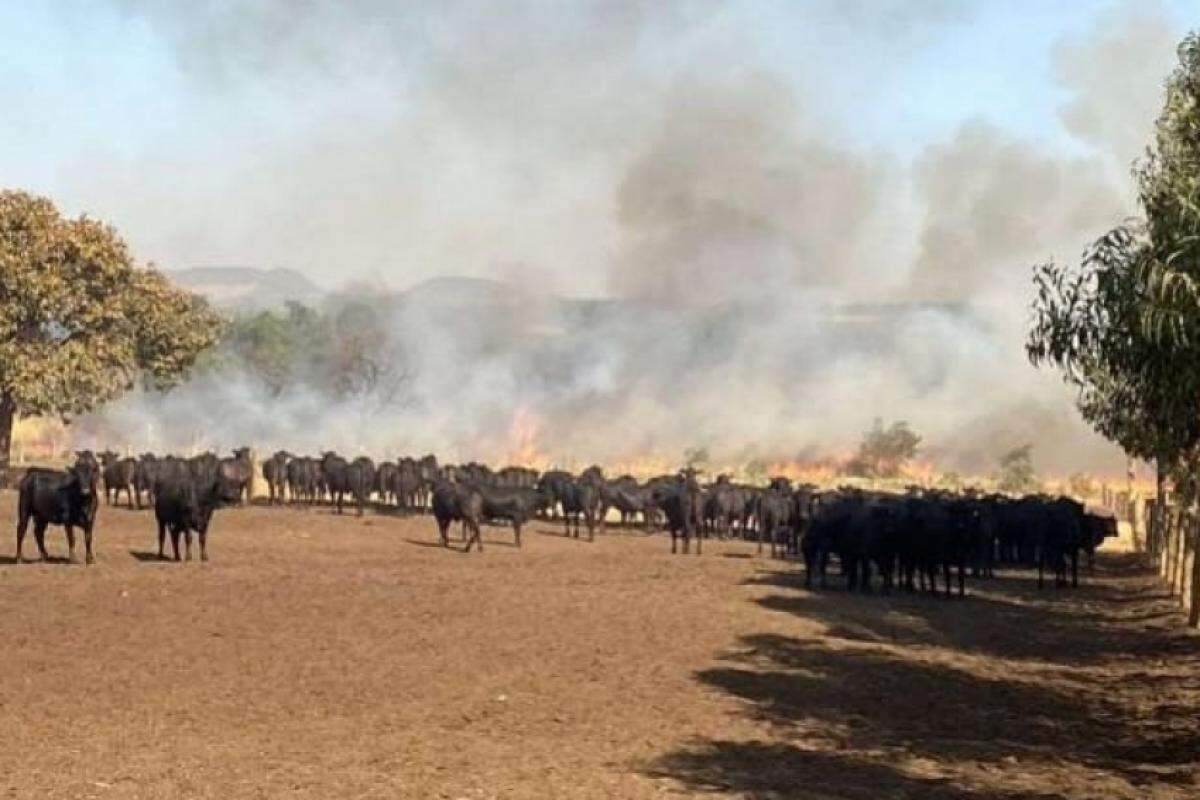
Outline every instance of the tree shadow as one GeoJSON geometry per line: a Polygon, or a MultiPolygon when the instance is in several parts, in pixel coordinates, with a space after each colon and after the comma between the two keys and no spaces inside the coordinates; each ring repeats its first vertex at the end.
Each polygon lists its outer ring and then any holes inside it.
{"type": "Polygon", "coordinates": [[[709,741],[667,754],[646,768],[647,775],[674,778],[696,791],[724,791],[755,798],[995,797],[1020,798],[1099,796],[1094,785],[1058,786],[1063,770],[1081,770],[1127,795],[1132,787],[1157,786],[1170,794],[1176,785],[1192,785],[1200,751],[1200,678],[1200,639],[1174,627],[1145,628],[1130,620],[1156,601],[1144,573],[1120,564],[1105,583],[1061,598],[1026,600],[1025,576],[1000,581],[965,601],[905,596],[865,596],[840,590],[806,593],[793,573],[768,573],[753,580],[754,584],[794,589],[755,600],[762,606],[824,623],[825,634],[807,637],[762,633],[740,637],[737,648],[695,676],[702,685],[738,699],[751,719],[770,731],[771,741],[709,741]],[[955,779],[941,780],[908,769],[913,759],[955,779]],[[1141,604],[1117,602],[1130,593],[1142,597],[1141,604]]]}
{"type": "Polygon", "coordinates": [[[784,743],[746,742],[718,740],[675,752],[661,759],[645,771],[649,777],[677,779],[695,792],[730,793],[753,800],[877,800],[881,798],[919,798],[926,800],[1050,800],[1061,796],[1053,792],[1014,791],[1010,792],[976,791],[954,785],[949,779],[919,777],[906,774],[896,767],[841,753],[819,752],[784,743]]]}
{"type": "MultiPolygon", "coordinates": [[[[767,595],[755,601],[765,608],[823,622],[830,636],[866,643],[947,647],[971,653],[1071,665],[1096,664],[1116,654],[1156,657],[1200,655],[1200,641],[1181,627],[1178,607],[1171,597],[1133,585],[1089,584],[1072,590],[1036,589],[1036,576],[1018,574],[974,581],[966,598],[937,598],[896,589],[891,595],[851,593],[840,587],[808,592],[796,572],[763,572],[748,582],[754,585],[781,587],[792,591],[767,595]]],[[[1148,573],[1133,566],[1107,573],[1109,577],[1144,578],[1148,573]]]]}

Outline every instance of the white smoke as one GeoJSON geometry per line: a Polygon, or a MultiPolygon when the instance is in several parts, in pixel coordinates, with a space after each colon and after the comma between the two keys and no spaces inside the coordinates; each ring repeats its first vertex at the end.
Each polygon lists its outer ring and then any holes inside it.
{"type": "MultiPolygon", "coordinates": [[[[1119,454],[1087,431],[1055,376],[1030,369],[1022,352],[1032,262],[1073,258],[1091,238],[1132,211],[1121,171],[1154,113],[1174,34],[1162,9],[1138,21],[1118,10],[1080,38],[1056,44],[1054,76],[1066,94],[1063,123],[1093,154],[1069,158],[980,120],[948,133],[909,164],[850,146],[809,115],[804,96],[757,57],[741,10],[728,3],[460,3],[415,9],[382,2],[337,6],[246,0],[221,8],[122,0],[119,7],[171,52],[203,115],[209,104],[239,111],[227,121],[233,143],[201,154],[222,163],[218,178],[193,163],[164,183],[147,176],[136,161],[93,173],[81,194],[115,196],[116,220],[138,243],[139,229],[158,231],[145,250],[189,253],[192,263],[281,263],[325,276],[371,273],[388,318],[391,351],[403,365],[403,391],[341,400],[304,388],[273,396],[249,375],[210,374],[164,396],[133,395],[78,424],[79,437],[153,449],[235,446],[393,455],[431,451],[452,459],[518,457],[532,444],[553,462],[578,465],[651,454],[677,460],[686,448],[706,447],[717,461],[847,452],[875,417],[907,420],[924,436],[927,453],[950,469],[986,471],[1004,449],[1032,440],[1039,469],[1118,469],[1119,454]],[[500,278],[491,289],[463,282],[388,300],[380,295],[430,275],[465,275],[500,278]],[[276,108],[301,125],[282,131],[271,115],[276,108]]],[[[849,27],[949,34],[974,19],[970,4],[942,0],[923,4],[816,4],[813,14],[849,27]]]]}

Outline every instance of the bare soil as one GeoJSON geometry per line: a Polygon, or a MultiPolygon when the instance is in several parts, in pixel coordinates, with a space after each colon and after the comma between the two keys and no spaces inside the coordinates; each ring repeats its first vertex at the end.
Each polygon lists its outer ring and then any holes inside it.
{"type": "MultiPolygon", "coordinates": [[[[592,543],[564,538],[549,525],[535,525],[518,551],[507,529],[486,528],[482,555],[440,550],[430,519],[253,508],[218,511],[207,564],[158,562],[151,514],[102,508],[96,567],[14,563],[12,527],[0,541],[0,797],[60,798],[570,798],[698,795],[765,798],[1194,798],[1200,795],[1200,638],[1183,629],[1174,605],[1132,555],[1106,554],[1081,590],[1039,592],[1024,573],[972,585],[967,600],[847,595],[844,591],[806,592],[796,566],[755,556],[751,544],[707,541],[703,556],[670,556],[665,537],[614,531],[592,543]]],[[[2,492],[0,519],[14,519],[14,494],[2,492]]],[[[52,554],[66,554],[62,529],[51,529],[52,554]]]]}

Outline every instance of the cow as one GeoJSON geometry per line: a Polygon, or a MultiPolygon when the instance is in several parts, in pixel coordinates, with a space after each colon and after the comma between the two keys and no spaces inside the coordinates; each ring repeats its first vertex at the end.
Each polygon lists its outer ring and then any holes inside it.
{"type": "Polygon", "coordinates": [[[517,487],[513,488],[475,484],[474,487],[482,499],[482,518],[488,520],[504,519],[513,525],[516,547],[521,547],[521,528],[538,510],[549,502],[548,497],[533,489],[517,487]]]}
{"type": "Polygon", "coordinates": [[[552,499],[545,511],[546,517],[551,520],[556,516],[558,508],[562,501],[565,486],[574,480],[573,476],[568,472],[560,470],[549,470],[541,475],[536,485],[537,489],[552,499]]]}
{"type": "Polygon", "coordinates": [[[192,457],[187,462],[189,469],[194,476],[207,479],[215,476],[220,464],[220,460],[213,452],[206,452],[192,457]]]}
{"type": "Polygon", "coordinates": [[[311,505],[317,501],[319,493],[320,477],[319,479],[320,468],[318,462],[308,457],[294,457],[287,464],[287,486],[293,504],[304,502],[311,505]]]}
{"type": "Polygon", "coordinates": [[[470,535],[466,542],[465,552],[469,552],[473,542],[478,543],[480,552],[482,551],[480,524],[483,514],[483,498],[479,491],[473,487],[442,480],[434,485],[431,494],[431,502],[432,510],[438,526],[440,541],[443,547],[449,547],[448,531],[451,523],[456,520],[463,522],[464,532],[469,531],[470,535]]]}
{"type": "Polygon", "coordinates": [[[268,486],[269,497],[268,504],[284,504],[286,500],[286,489],[288,481],[288,467],[290,462],[294,457],[288,452],[284,450],[279,450],[273,456],[262,463],[262,470],[264,479],[268,486]]]}
{"type": "Polygon", "coordinates": [[[1116,518],[1112,516],[1089,513],[1084,514],[1084,521],[1083,548],[1086,554],[1089,571],[1094,569],[1094,558],[1096,550],[1101,546],[1106,538],[1118,536],[1118,524],[1116,518]]]}
{"type": "Polygon", "coordinates": [[[235,483],[241,487],[241,497],[238,501],[239,506],[251,498],[251,489],[253,478],[253,463],[251,457],[251,449],[247,447],[242,447],[233,451],[233,457],[219,460],[217,469],[223,479],[235,483]]]}
{"type": "MultiPolygon", "coordinates": [[[[595,480],[581,480],[566,481],[558,485],[558,499],[562,507],[566,536],[572,536],[572,523],[574,527],[573,536],[579,538],[579,527],[582,520],[587,530],[589,542],[594,540],[596,521],[600,503],[600,492],[595,480]]],[[[549,499],[555,495],[548,490],[540,490],[548,500],[547,505],[550,505],[549,499]]]]}
{"type": "Polygon", "coordinates": [[[670,483],[657,483],[655,489],[657,504],[663,511],[671,538],[671,553],[677,553],[677,539],[682,538],[683,553],[688,555],[692,536],[696,537],[696,554],[701,555],[701,533],[703,514],[703,499],[701,490],[692,470],[685,470],[670,483]]]}
{"type": "Polygon", "coordinates": [[[368,464],[358,460],[350,464],[331,450],[323,454],[320,466],[320,475],[328,489],[338,514],[342,514],[345,496],[349,494],[356,504],[358,515],[363,516],[368,493],[370,486],[369,481],[373,479],[373,468],[371,475],[367,474],[368,464]]]}
{"type": "MultiPolygon", "coordinates": [[[[758,532],[756,552],[761,553],[764,535],[768,538],[770,543],[771,557],[776,557],[780,544],[779,540],[781,535],[785,536],[791,530],[793,502],[789,489],[779,486],[773,486],[759,495],[757,499],[755,514],[758,521],[758,532]]],[[[789,548],[786,539],[783,543],[783,551],[786,555],[789,548]]]]}
{"type": "Polygon", "coordinates": [[[45,530],[49,524],[64,525],[70,562],[75,563],[75,526],[82,528],[84,535],[86,564],[94,564],[93,533],[98,505],[97,488],[99,472],[94,459],[85,457],[81,453],[74,465],[65,471],[34,468],[29,470],[21,480],[19,487],[16,557],[18,563],[23,561],[23,544],[30,519],[34,521],[34,537],[42,561],[49,560],[45,545],[45,530]]]}
{"type": "Polygon", "coordinates": [[[153,453],[144,453],[139,456],[133,482],[136,501],[139,509],[142,507],[142,494],[145,493],[147,497],[147,502],[152,504],[153,500],[152,494],[155,481],[156,483],[159,460],[153,453]]]}
{"type": "Polygon", "coordinates": [[[397,462],[389,461],[384,461],[377,467],[376,474],[375,488],[379,495],[380,502],[386,505],[390,503],[400,504],[399,494],[397,490],[399,479],[399,466],[397,462]]]}
{"type": "Polygon", "coordinates": [[[155,487],[155,512],[158,534],[158,558],[166,560],[164,551],[166,534],[170,533],[174,561],[180,561],[179,538],[182,533],[185,541],[186,560],[192,560],[191,544],[193,531],[197,534],[201,561],[208,561],[206,544],[208,531],[213,513],[218,507],[242,502],[244,485],[238,477],[219,470],[212,476],[197,476],[183,468],[169,468],[162,472],[155,487]]]}
{"type": "MultiPolygon", "coordinates": [[[[100,453],[100,459],[103,469],[103,476],[106,502],[110,505],[115,505],[119,500],[119,495],[123,490],[127,496],[128,508],[133,509],[135,505],[134,494],[134,485],[137,468],[137,461],[132,458],[120,458],[117,453],[110,451],[100,453]]],[[[137,506],[140,508],[140,499],[137,506]]]]}

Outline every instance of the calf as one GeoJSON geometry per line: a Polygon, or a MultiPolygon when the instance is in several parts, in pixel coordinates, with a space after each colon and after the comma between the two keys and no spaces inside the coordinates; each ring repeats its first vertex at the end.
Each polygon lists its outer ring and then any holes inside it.
{"type": "Polygon", "coordinates": [[[80,457],[75,465],[64,471],[31,468],[20,482],[19,489],[16,561],[23,561],[23,543],[30,519],[34,520],[34,536],[42,561],[48,560],[44,537],[48,524],[64,525],[69,551],[69,560],[75,563],[75,547],[74,526],[83,528],[87,564],[94,564],[93,531],[98,504],[97,493],[97,470],[94,462],[80,457]]]}

